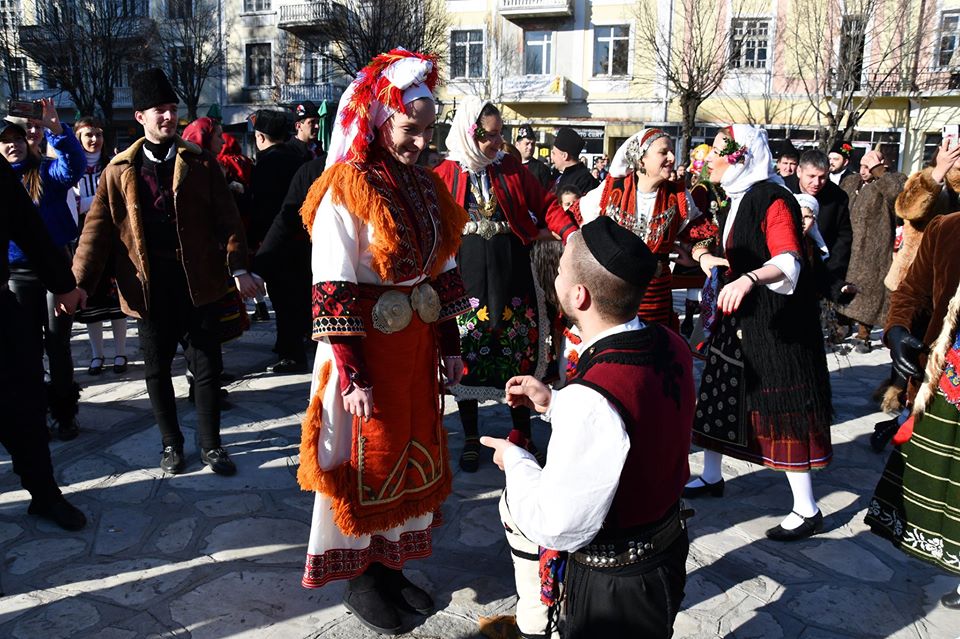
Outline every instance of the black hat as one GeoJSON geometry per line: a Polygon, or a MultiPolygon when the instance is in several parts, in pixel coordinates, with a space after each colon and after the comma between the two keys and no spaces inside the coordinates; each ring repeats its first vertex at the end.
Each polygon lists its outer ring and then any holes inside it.
{"type": "Polygon", "coordinates": [[[179,99],[163,70],[159,68],[151,68],[136,74],[130,81],[132,97],[132,106],[134,111],[143,111],[159,105],[172,103],[178,105],[179,99]]]}
{"type": "Polygon", "coordinates": [[[847,142],[841,141],[837,141],[833,146],[830,151],[830,153],[835,153],[840,155],[849,160],[850,155],[854,148],[847,142]]]}
{"type": "Polygon", "coordinates": [[[531,125],[529,124],[523,124],[518,127],[517,131],[516,140],[525,139],[530,139],[536,141],[537,138],[531,125]]]}
{"type": "Polygon", "coordinates": [[[657,271],[658,261],[645,242],[632,232],[624,228],[607,216],[601,216],[581,227],[581,231],[584,242],[594,257],[606,270],[627,282],[644,289],[657,271]]]}
{"type": "Polygon", "coordinates": [[[0,136],[9,129],[13,129],[23,137],[26,138],[26,131],[24,127],[17,122],[12,121],[8,119],[3,119],[5,120],[0,120],[0,136]]]}
{"type": "Polygon", "coordinates": [[[294,104],[295,121],[299,121],[308,118],[319,117],[319,111],[317,106],[311,101],[307,100],[294,104]]]}
{"type": "Polygon", "coordinates": [[[288,121],[285,112],[275,110],[261,109],[256,112],[253,117],[254,130],[265,134],[275,140],[281,140],[286,137],[288,130],[288,121]]]}
{"type": "Polygon", "coordinates": [[[787,139],[780,142],[771,149],[774,160],[778,160],[785,155],[790,157],[799,158],[799,152],[793,144],[791,140],[787,139]]]}
{"type": "Polygon", "coordinates": [[[563,151],[574,157],[579,156],[584,147],[584,142],[581,136],[573,129],[569,127],[561,127],[557,132],[555,137],[554,146],[561,151],[563,151]]]}

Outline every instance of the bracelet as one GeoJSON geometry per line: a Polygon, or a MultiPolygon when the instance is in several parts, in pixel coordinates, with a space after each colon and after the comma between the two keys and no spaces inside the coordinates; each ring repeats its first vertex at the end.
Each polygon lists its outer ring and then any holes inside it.
{"type": "Polygon", "coordinates": [[[756,275],[756,274],[751,271],[745,273],[745,276],[752,281],[755,285],[759,283],[759,279],[756,275]]]}

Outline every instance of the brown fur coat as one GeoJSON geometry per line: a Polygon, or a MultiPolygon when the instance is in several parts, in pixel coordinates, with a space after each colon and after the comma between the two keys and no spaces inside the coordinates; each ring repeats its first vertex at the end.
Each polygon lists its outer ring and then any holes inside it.
{"type": "Polygon", "coordinates": [[[885,322],[888,304],[888,293],[883,281],[892,263],[896,224],[895,219],[894,204],[907,179],[904,174],[895,172],[886,174],[867,184],[862,184],[859,175],[848,176],[841,185],[850,197],[850,216],[853,235],[851,254],[846,280],[857,286],[859,290],[853,301],[842,309],[843,314],[864,324],[872,326],[881,325],[885,322]]]}

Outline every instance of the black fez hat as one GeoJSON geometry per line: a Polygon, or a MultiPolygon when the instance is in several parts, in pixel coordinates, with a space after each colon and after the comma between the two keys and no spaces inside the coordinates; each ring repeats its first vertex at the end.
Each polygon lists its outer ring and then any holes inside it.
{"type": "Polygon", "coordinates": [[[569,154],[573,157],[578,157],[584,147],[584,142],[581,136],[573,129],[569,127],[562,127],[557,131],[554,143],[554,147],[569,154]]]}
{"type": "Polygon", "coordinates": [[[793,144],[791,140],[787,139],[780,142],[772,149],[773,159],[778,160],[785,155],[796,158],[799,158],[799,152],[793,144]]]}
{"type": "Polygon", "coordinates": [[[163,70],[159,68],[151,68],[138,73],[130,80],[132,99],[132,106],[134,111],[143,111],[159,105],[172,103],[178,105],[179,99],[163,70]]]}
{"type": "Polygon", "coordinates": [[[281,111],[266,109],[260,109],[253,116],[254,130],[265,134],[275,140],[281,140],[286,137],[288,130],[288,122],[286,114],[281,111]]]}
{"type": "Polygon", "coordinates": [[[309,118],[319,117],[319,111],[317,106],[311,101],[307,100],[298,103],[294,105],[295,120],[298,121],[309,118]]]}
{"type": "Polygon", "coordinates": [[[830,151],[830,153],[835,153],[840,155],[847,159],[849,159],[851,153],[853,148],[848,142],[838,141],[833,146],[830,151]]]}
{"type": "Polygon", "coordinates": [[[523,124],[518,127],[517,131],[516,140],[525,139],[530,139],[536,141],[537,139],[532,127],[530,124],[523,124]]]}
{"type": "Polygon", "coordinates": [[[601,216],[581,227],[581,233],[585,244],[599,264],[612,274],[639,288],[646,288],[658,268],[658,260],[643,241],[635,234],[619,225],[607,216],[601,216]]]}

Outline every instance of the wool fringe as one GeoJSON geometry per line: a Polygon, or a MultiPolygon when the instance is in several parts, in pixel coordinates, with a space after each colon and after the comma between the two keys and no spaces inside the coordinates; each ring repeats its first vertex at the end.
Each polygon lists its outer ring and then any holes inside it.
{"type": "MultiPolygon", "coordinates": [[[[297,474],[298,482],[302,490],[322,492],[328,494],[332,491],[329,482],[334,481],[329,477],[332,471],[322,471],[319,466],[318,454],[320,434],[322,426],[322,400],[332,372],[332,361],[328,361],[322,364],[319,374],[317,391],[311,399],[301,427],[300,464],[297,474]]],[[[332,473],[336,474],[339,469],[335,469],[332,473]]]]}
{"type": "Polygon", "coordinates": [[[949,302],[941,331],[938,337],[932,346],[925,372],[925,380],[915,398],[912,413],[916,418],[920,418],[935,394],[945,366],[946,354],[951,348],[960,310],[960,284],[949,302]]]}

